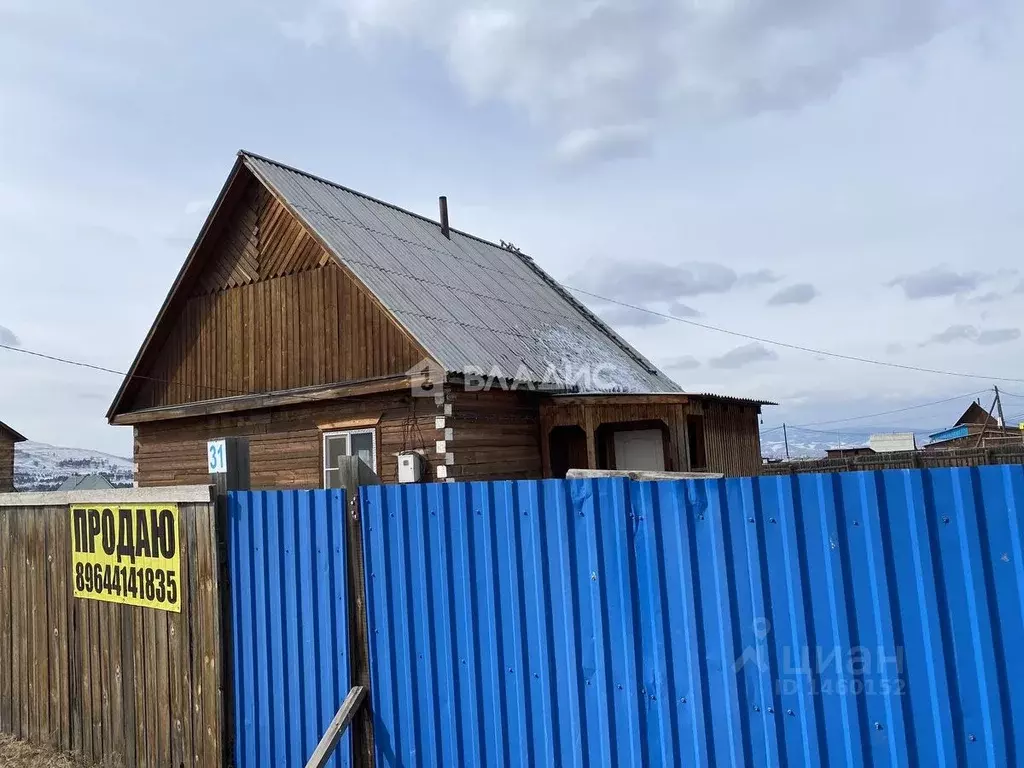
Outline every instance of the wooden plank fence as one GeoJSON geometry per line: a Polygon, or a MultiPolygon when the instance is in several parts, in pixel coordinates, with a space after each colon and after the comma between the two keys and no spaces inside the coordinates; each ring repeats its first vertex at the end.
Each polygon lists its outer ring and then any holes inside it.
{"type": "Polygon", "coordinates": [[[216,511],[209,486],[76,493],[0,494],[0,732],[65,751],[74,751],[95,762],[119,756],[125,765],[158,768],[212,767],[224,764],[225,746],[219,564],[216,511]],[[178,503],[181,532],[181,613],[73,598],[69,503],[139,504],[146,503],[178,503]]]}

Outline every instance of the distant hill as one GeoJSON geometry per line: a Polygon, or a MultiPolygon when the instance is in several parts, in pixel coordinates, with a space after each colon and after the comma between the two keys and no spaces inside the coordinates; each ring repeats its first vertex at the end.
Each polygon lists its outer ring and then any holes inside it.
{"type": "Polygon", "coordinates": [[[17,491],[42,491],[55,490],[71,475],[102,474],[116,487],[131,487],[134,481],[133,462],[129,459],[90,450],[60,447],[36,442],[27,442],[16,445],[14,480],[17,491]]]}
{"type": "MultiPolygon", "coordinates": [[[[839,433],[806,430],[798,428],[791,428],[789,440],[789,453],[792,459],[811,458],[824,458],[827,449],[843,447],[848,448],[866,446],[872,434],[886,434],[895,431],[883,427],[864,431],[846,431],[839,433]]],[[[762,456],[772,459],[784,459],[786,454],[784,441],[782,432],[776,428],[762,434],[761,442],[762,456]]],[[[918,448],[927,445],[929,432],[936,432],[938,428],[916,432],[918,448]]]]}

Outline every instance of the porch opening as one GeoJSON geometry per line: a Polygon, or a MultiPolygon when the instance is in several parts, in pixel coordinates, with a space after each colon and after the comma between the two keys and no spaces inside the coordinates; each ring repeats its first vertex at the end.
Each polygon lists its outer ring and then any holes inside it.
{"type": "Polygon", "coordinates": [[[596,438],[598,469],[634,470],[639,471],[666,471],[672,464],[669,452],[670,439],[667,425],[659,420],[604,423],[597,429],[596,438]]]}
{"type": "Polygon", "coordinates": [[[549,443],[551,470],[552,477],[560,479],[565,478],[569,469],[588,469],[588,458],[586,433],[582,427],[574,425],[554,427],[548,437],[549,443]]]}

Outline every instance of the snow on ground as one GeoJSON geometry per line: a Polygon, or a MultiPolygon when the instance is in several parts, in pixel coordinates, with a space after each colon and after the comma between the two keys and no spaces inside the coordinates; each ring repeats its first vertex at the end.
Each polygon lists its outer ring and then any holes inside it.
{"type": "Polygon", "coordinates": [[[20,491],[55,490],[68,476],[99,474],[105,476],[114,486],[132,486],[134,477],[132,460],[86,449],[68,448],[33,442],[27,442],[16,445],[15,462],[15,488],[20,491]]]}

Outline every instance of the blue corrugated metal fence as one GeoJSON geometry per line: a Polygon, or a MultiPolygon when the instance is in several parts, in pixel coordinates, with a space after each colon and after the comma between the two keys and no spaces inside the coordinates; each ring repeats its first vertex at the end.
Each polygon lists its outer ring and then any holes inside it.
{"type": "MultiPolygon", "coordinates": [[[[233,640],[233,692],[235,727],[235,766],[241,768],[304,766],[349,690],[347,567],[343,491],[284,491],[280,492],[237,492],[229,494],[227,527],[231,592],[231,624],[233,640]]],[[[351,736],[347,734],[329,764],[338,768],[351,764],[351,736]]]]}
{"type": "Polygon", "coordinates": [[[377,765],[813,765],[1013,765],[1024,756],[1024,558],[1020,513],[1024,500],[1024,468],[1017,466],[635,484],[624,479],[369,487],[361,490],[377,765]]]}

